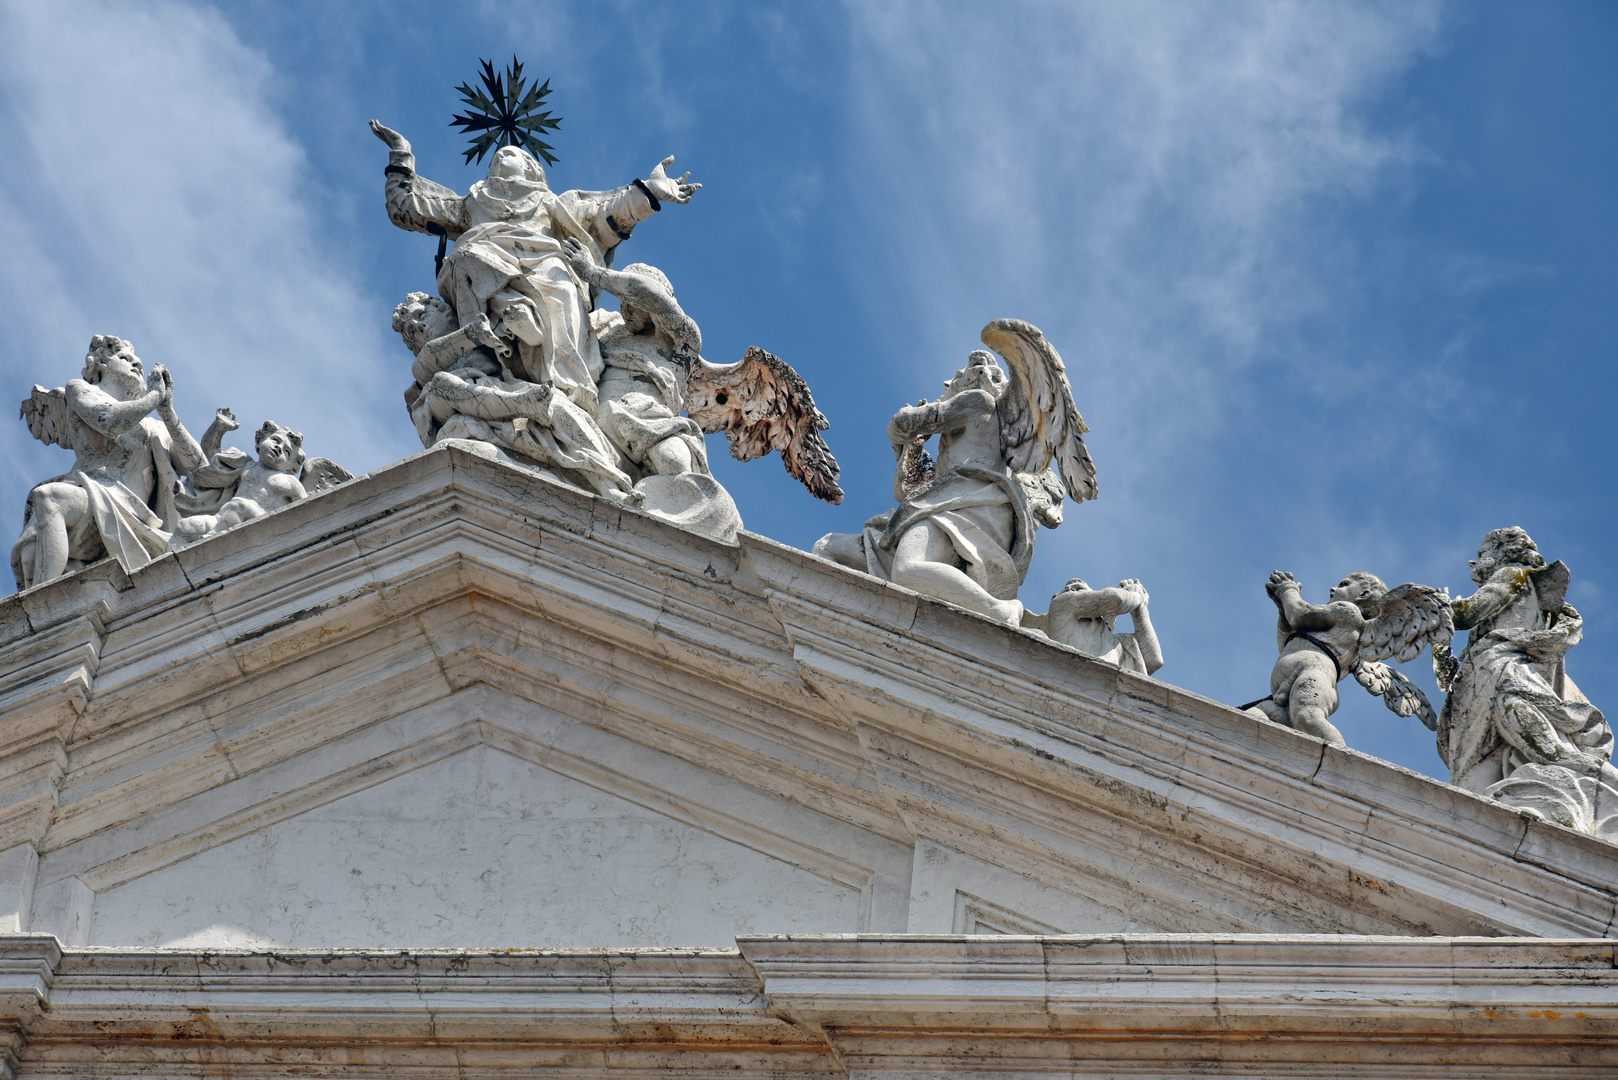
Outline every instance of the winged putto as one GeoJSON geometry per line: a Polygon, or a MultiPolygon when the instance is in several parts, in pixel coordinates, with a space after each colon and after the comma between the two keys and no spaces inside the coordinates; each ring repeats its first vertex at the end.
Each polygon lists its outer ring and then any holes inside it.
{"type": "Polygon", "coordinates": [[[28,497],[22,533],[12,549],[12,567],[18,589],[31,588],[110,555],[130,573],[144,566],[173,546],[217,532],[350,478],[346,470],[323,458],[309,464],[301,482],[288,474],[303,464],[302,436],[268,422],[259,432],[261,461],[249,467],[241,451],[219,451],[223,434],[238,427],[229,409],[220,409],[199,444],[181,423],[175,410],[173,377],[159,364],[147,375],[130,342],[111,335],[93,336],[81,376],[53,390],[37,385],[21,404],[21,416],[36,439],[74,452],[73,469],[34,486],[28,497]]]}
{"type": "Polygon", "coordinates": [[[1422,691],[1396,669],[1380,662],[1391,657],[1406,663],[1428,646],[1447,647],[1455,632],[1447,590],[1407,582],[1390,590],[1378,577],[1366,572],[1352,573],[1331,589],[1328,604],[1312,605],[1303,600],[1301,586],[1288,571],[1274,571],[1265,587],[1279,612],[1277,638],[1280,656],[1272,672],[1270,696],[1241,707],[1337,746],[1346,744],[1329,718],[1339,706],[1337,683],[1350,675],[1400,717],[1416,715],[1430,728],[1436,727],[1437,717],[1422,691]]]}
{"type": "Polygon", "coordinates": [[[896,460],[894,496],[900,505],[867,521],[862,534],[829,534],[816,543],[814,553],[1015,626],[1024,610],[1016,598],[1033,554],[1036,523],[1054,528],[1062,522],[1065,497],[1079,502],[1096,497],[1095,467],[1082,438],[1087,429],[1074,402],[1064,362],[1039,329],[1022,320],[1000,319],[985,325],[981,337],[1007,364],[1003,370],[992,353],[974,350],[937,400],[900,408],[887,429],[896,460]],[[936,461],[925,445],[937,437],[936,461]]]}

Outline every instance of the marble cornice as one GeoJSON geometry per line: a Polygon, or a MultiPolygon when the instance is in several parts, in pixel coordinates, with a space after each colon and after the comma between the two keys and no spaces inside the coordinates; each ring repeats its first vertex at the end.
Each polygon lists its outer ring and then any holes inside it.
{"type": "Polygon", "coordinates": [[[811,935],[741,938],[736,949],[560,950],[302,950],[62,949],[47,935],[0,936],[0,1031],[10,1029],[24,1074],[145,1075],[211,1063],[359,1076],[431,1074],[433,1068],[458,1067],[463,1075],[500,1075],[547,1065],[585,1076],[681,1070],[743,1076],[894,1076],[938,1066],[1066,1075],[1241,1075],[1476,1076],[1597,1076],[1618,1068],[1618,975],[1612,941],[1322,936],[1134,935],[975,938],[892,935],[811,935]]]}

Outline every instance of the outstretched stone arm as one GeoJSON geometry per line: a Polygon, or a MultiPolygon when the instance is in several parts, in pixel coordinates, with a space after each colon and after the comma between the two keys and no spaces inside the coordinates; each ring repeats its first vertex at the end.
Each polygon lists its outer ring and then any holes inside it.
{"type": "Polygon", "coordinates": [[[238,429],[239,425],[231,409],[227,407],[222,407],[216,411],[215,418],[205,430],[200,443],[200,450],[205,460],[211,461],[214,455],[220,451],[225,434],[238,429]]]}
{"type": "Polygon", "coordinates": [[[1451,607],[1455,630],[1468,630],[1480,623],[1499,615],[1529,583],[1529,569],[1521,566],[1508,566],[1496,571],[1487,583],[1471,596],[1452,600],[1451,607]]]}
{"type": "MultiPolygon", "coordinates": [[[[80,421],[110,439],[116,439],[132,429],[156,408],[163,395],[161,387],[150,389],[145,393],[127,401],[120,401],[93,384],[76,379],[68,382],[65,389],[67,404],[80,421]]],[[[153,369],[156,382],[157,369],[153,369]]]]}
{"type": "Polygon", "coordinates": [[[1153,674],[1163,666],[1164,658],[1160,643],[1150,619],[1147,601],[1143,600],[1131,613],[1134,624],[1133,636],[1140,649],[1148,674],[1153,674]]]}
{"type": "Polygon", "coordinates": [[[417,382],[424,386],[438,372],[447,370],[463,357],[480,346],[489,348],[503,358],[511,354],[511,347],[501,339],[489,322],[487,315],[480,312],[470,323],[424,344],[412,366],[412,372],[417,382]]]}
{"type": "Polygon", "coordinates": [[[695,322],[686,314],[672,295],[641,274],[613,270],[596,262],[576,240],[568,239],[564,244],[570,264],[581,280],[616,297],[624,304],[648,314],[673,341],[677,350],[685,350],[691,359],[700,356],[702,345],[700,331],[695,322]]]}
{"type": "Polygon", "coordinates": [[[153,378],[160,382],[159,397],[156,410],[171,438],[170,458],[178,473],[186,476],[207,462],[207,458],[198,442],[183,425],[173,405],[173,387],[171,375],[163,365],[154,365],[153,378]]]}
{"type": "Polygon", "coordinates": [[[1141,604],[1141,593],[1122,587],[1110,587],[1101,589],[1078,589],[1058,593],[1051,601],[1051,611],[1064,610],[1075,618],[1101,618],[1133,613],[1141,604]]]}
{"type": "Polygon", "coordinates": [[[702,185],[687,183],[688,173],[676,180],[666,176],[665,169],[675,159],[671,156],[659,163],[645,181],[637,179],[629,184],[606,192],[567,191],[558,197],[559,205],[589,230],[604,259],[624,240],[629,238],[635,226],[658,211],[666,201],[685,205],[702,185]]]}
{"type": "Polygon", "coordinates": [[[385,199],[390,220],[400,228],[456,239],[469,226],[464,198],[448,188],[419,176],[415,171],[415,160],[408,139],[372,119],[370,128],[389,148],[389,163],[385,170],[385,199]]]}
{"type": "Polygon", "coordinates": [[[891,419],[888,430],[890,441],[896,453],[900,453],[912,440],[938,434],[952,434],[963,430],[972,418],[994,408],[994,400],[985,392],[971,389],[943,400],[902,407],[891,419]]]}
{"type": "Polygon", "coordinates": [[[1329,605],[1311,605],[1304,601],[1301,594],[1301,586],[1289,572],[1277,571],[1271,574],[1268,590],[1281,613],[1282,621],[1292,630],[1331,629],[1336,621],[1329,605]]]}

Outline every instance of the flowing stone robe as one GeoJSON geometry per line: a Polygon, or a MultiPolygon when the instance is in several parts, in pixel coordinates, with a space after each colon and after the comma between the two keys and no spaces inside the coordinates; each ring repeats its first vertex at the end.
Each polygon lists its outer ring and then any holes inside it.
{"type": "Polygon", "coordinates": [[[609,266],[617,244],[629,237],[635,225],[661,208],[639,183],[606,192],[569,191],[554,195],[542,179],[486,179],[475,183],[464,197],[415,173],[412,153],[391,152],[385,190],[389,219],[402,228],[450,237],[455,242],[438,273],[439,294],[454,306],[462,324],[482,310],[495,322],[510,305],[526,306],[544,338],[538,345],[520,341],[510,366],[516,378],[535,383],[548,383],[593,415],[603,362],[589,317],[594,302],[589,289],[575,276],[564,255],[563,238],[580,242],[597,260],[609,266]]]}
{"type": "MultiPolygon", "coordinates": [[[[68,533],[69,573],[109,555],[116,558],[126,572],[133,573],[164,553],[178,515],[176,496],[182,489],[172,458],[172,439],[164,423],[147,416],[138,425],[151,453],[151,462],[141,474],[151,493],[144,498],[119,479],[105,475],[104,470],[76,471],[41,482],[74,484],[86,492],[90,511],[68,533]]],[[[11,564],[19,590],[38,584],[30,579],[34,562],[33,547],[37,542],[32,527],[32,503],[25,512],[25,529],[13,548],[11,564]]]]}
{"type": "Polygon", "coordinates": [[[1572,607],[1560,603],[1556,612],[1544,612],[1534,581],[1525,567],[1512,566],[1497,572],[1494,580],[1510,574],[1516,592],[1500,611],[1475,623],[1439,718],[1438,745],[1456,783],[1586,833],[1618,840],[1618,772],[1610,762],[1614,736],[1601,711],[1588,701],[1565,672],[1565,655],[1582,637],[1582,619],[1572,607]]]}
{"type": "Polygon", "coordinates": [[[961,570],[998,600],[1015,599],[1032,557],[1036,524],[1026,492],[1009,471],[962,465],[944,473],[892,511],[868,520],[863,534],[869,574],[891,581],[893,556],[904,533],[923,521],[932,521],[947,534],[963,564],[961,570]]]}

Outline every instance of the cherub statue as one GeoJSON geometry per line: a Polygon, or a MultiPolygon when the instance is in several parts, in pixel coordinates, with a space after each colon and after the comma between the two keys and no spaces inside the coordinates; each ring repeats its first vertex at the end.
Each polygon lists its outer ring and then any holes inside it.
{"type": "Polygon", "coordinates": [[[75,452],[73,471],[35,486],[28,497],[24,528],[12,551],[12,567],[19,590],[41,584],[109,554],[127,571],[132,573],[164,552],[177,517],[174,497],[180,478],[203,464],[203,450],[181,423],[174,407],[173,379],[163,365],[155,365],[148,379],[129,342],[108,334],[93,336],[81,377],[51,391],[36,385],[20,411],[37,440],[75,452]]]}
{"type": "MultiPolygon", "coordinates": [[[[189,481],[192,490],[176,497],[182,512],[168,545],[172,551],[216,535],[352,478],[351,474],[326,458],[317,458],[305,465],[304,435],[267,419],[255,434],[256,461],[237,450],[217,451],[210,455],[209,463],[194,471],[189,481]],[[202,507],[217,507],[210,512],[202,507]]],[[[221,409],[219,419],[227,418],[234,428],[234,415],[221,409]]]]}
{"type": "Polygon", "coordinates": [[[617,466],[617,452],[606,440],[592,413],[549,385],[515,379],[504,363],[513,353],[483,312],[457,328],[454,310],[441,299],[414,291],[394,310],[393,326],[416,357],[411,369],[417,380],[406,392],[406,402],[424,446],[433,446],[439,439],[460,438],[489,443],[527,463],[554,471],[560,478],[601,495],[623,500],[631,495],[634,480],[617,466]]]}
{"type": "Polygon", "coordinates": [[[370,128],[389,148],[385,193],[389,217],[397,227],[446,237],[455,243],[439,269],[437,287],[465,325],[484,312],[516,346],[507,366],[518,381],[550,386],[593,414],[601,361],[588,318],[593,298],[569,268],[561,242],[568,237],[582,245],[598,263],[606,264],[618,244],[666,202],[685,204],[702,185],[669,178],[664,171],[674,158],[664,159],[647,178],[607,192],[551,192],[541,163],[521,147],[505,146],[494,152],[486,179],[475,183],[465,197],[417,175],[411,146],[403,136],[373,120],[370,128]]]}
{"type": "MultiPolygon", "coordinates": [[[[1163,666],[1163,654],[1149,615],[1149,595],[1138,579],[1121,580],[1116,588],[1091,589],[1083,579],[1073,578],[1052,600],[1047,614],[1036,618],[1035,625],[1051,638],[1088,655],[1142,675],[1151,675],[1163,666]],[[1116,618],[1129,614],[1134,624],[1133,632],[1121,633],[1116,630],[1116,618]]],[[[1023,625],[1030,626],[1030,619],[1025,616],[1023,625]]]]}
{"type": "Polygon", "coordinates": [[[643,476],[709,475],[702,434],[724,432],[733,458],[744,462],[778,450],[788,472],[817,497],[834,504],[842,502],[837,463],[820,433],[830,425],[816,407],[807,384],[788,364],[759,348],[749,348],[740,362],[718,366],[701,358],[702,338],[697,325],[679,306],[668,278],[656,267],[635,263],[618,272],[594,262],[583,246],[569,242],[570,263],[582,280],[619,298],[620,312],[597,311],[593,316],[606,365],[598,389],[597,421],[623,457],[623,466],[643,476]]]}
{"type": "Polygon", "coordinates": [[[1390,656],[1407,663],[1428,645],[1447,646],[1454,633],[1447,591],[1408,582],[1390,590],[1378,577],[1366,572],[1353,572],[1330,590],[1328,604],[1316,606],[1303,601],[1301,585],[1287,571],[1273,571],[1265,589],[1279,610],[1277,637],[1280,656],[1272,672],[1270,696],[1240,707],[1340,747],[1347,744],[1329,718],[1339,706],[1337,684],[1349,674],[1399,716],[1419,715],[1430,728],[1436,723],[1432,708],[1418,687],[1393,668],[1378,662],[1390,656]]]}
{"type": "Polygon", "coordinates": [[[1582,617],[1564,600],[1571,574],[1560,560],[1548,565],[1525,530],[1512,527],[1488,532],[1470,568],[1478,592],[1451,602],[1455,627],[1469,631],[1467,645],[1458,662],[1446,650],[1434,649],[1434,668],[1447,695],[1436,727],[1439,754],[1450,767],[1453,784],[1489,795],[1518,810],[1591,834],[1618,839],[1618,771],[1612,766],[1613,734],[1601,711],[1589,702],[1566,672],[1565,654],[1582,638],[1582,617]]]}
{"type": "Polygon", "coordinates": [[[1061,522],[1061,500],[1068,495],[1078,502],[1096,497],[1095,469],[1081,436],[1087,429],[1075,406],[1062,360],[1037,328],[1021,320],[1001,319],[985,326],[981,339],[1007,361],[1009,378],[989,352],[974,351],[937,401],[903,408],[889,422],[889,437],[896,456],[895,495],[901,506],[869,520],[863,534],[828,534],[815,544],[815,554],[1017,626],[1024,607],[1015,599],[1032,557],[1035,522],[1054,528],[1061,522]],[[936,464],[925,453],[924,443],[935,434],[939,439],[936,464]]]}

